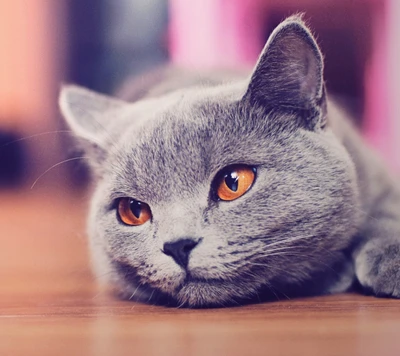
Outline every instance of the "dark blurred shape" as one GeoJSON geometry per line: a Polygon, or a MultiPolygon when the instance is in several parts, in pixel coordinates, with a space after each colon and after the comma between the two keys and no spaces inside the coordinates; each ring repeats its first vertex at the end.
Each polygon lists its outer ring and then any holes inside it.
{"type": "Polygon", "coordinates": [[[167,0],[120,0],[116,1],[98,0],[69,0],[68,5],[68,21],[67,19],[69,50],[69,67],[67,75],[67,80],[104,93],[112,93],[128,76],[142,73],[168,61],[167,45],[168,5],[167,0]]]}
{"type": "Polygon", "coordinates": [[[13,133],[8,132],[0,131],[0,187],[6,187],[15,186],[19,185],[22,181],[24,172],[24,152],[22,143],[18,141],[18,137],[13,133]]]}
{"type": "MultiPolygon", "coordinates": [[[[116,1],[100,0],[69,0],[67,4],[67,30],[69,47],[67,53],[67,82],[75,83],[99,92],[110,94],[114,93],[128,77],[139,75],[168,61],[167,41],[168,5],[168,0],[120,0],[116,1]]],[[[80,162],[75,162],[70,165],[71,180],[75,186],[86,186],[89,174],[86,166],[80,162]]],[[[63,144],[69,153],[73,143],[69,140],[63,144]]],[[[71,157],[75,154],[71,152],[71,157]]]]}
{"type": "Polygon", "coordinates": [[[106,15],[104,9],[103,1],[99,0],[70,0],[68,4],[67,30],[69,47],[67,52],[68,56],[68,61],[67,80],[93,89],[97,89],[102,86],[99,82],[101,77],[100,63],[105,50],[104,40],[106,29],[106,15]]]}

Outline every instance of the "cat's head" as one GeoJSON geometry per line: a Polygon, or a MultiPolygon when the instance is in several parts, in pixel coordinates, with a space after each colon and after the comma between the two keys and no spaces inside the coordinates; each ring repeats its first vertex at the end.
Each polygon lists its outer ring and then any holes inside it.
{"type": "Polygon", "coordinates": [[[252,298],[262,291],[277,285],[295,285],[307,280],[315,273],[330,267],[335,261],[336,253],[347,246],[357,219],[357,194],[354,167],[346,151],[330,130],[323,81],[323,59],[313,37],[299,17],[291,17],[277,27],[269,39],[250,79],[243,82],[210,87],[200,86],[173,92],[166,95],[129,104],[76,87],[64,87],[60,100],[63,113],[71,128],[79,138],[97,177],[89,220],[89,230],[93,260],[98,276],[104,278],[127,297],[150,302],[168,299],[187,306],[223,305],[252,298]]]}

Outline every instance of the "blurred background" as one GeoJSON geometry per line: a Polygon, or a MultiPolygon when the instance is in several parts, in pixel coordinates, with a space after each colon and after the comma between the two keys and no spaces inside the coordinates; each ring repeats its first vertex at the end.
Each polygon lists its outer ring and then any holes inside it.
{"type": "Polygon", "coordinates": [[[114,93],[127,76],[137,75],[168,62],[193,69],[220,67],[239,68],[252,68],[271,30],[285,17],[296,12],[305,12],[307,21],[314,30],[326,59],[325,73],[328,89],[353,113],[355,121],[371,144],[377,148],[384,159],[396,170],[400,171],[400,49],[400,0],[129,0],[0,0],[0,187],[31,187],[39,177],[34,189],[50,186],[65,189],[85,186],[87,175],[84,167],[71,160],[61,164],[57,163],[72,157],[72,142],[60,116],[57,104],[57,97],[61,83],[73,82],[104,93],[114,93]]]}

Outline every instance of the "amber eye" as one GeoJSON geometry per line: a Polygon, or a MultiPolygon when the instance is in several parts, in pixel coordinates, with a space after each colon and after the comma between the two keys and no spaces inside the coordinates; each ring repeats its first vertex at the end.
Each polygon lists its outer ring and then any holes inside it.
{"type": "Polygon", "coordinates": [[[134,226],[142,225],[146,222],[151,219],[151,214],[150,207],[144,203],[131,198],[121,198],[118,203],[117,212],[120,219],[124,224],[134,226]]]}
{"type": "Polygon", "coordinates": [[[240,197],[248,191],[252,185],[255,179],[256,168],[244,165],[235,165],[226,168],[222,171],[217,179],[216,193],[219,199],[226,201],[231,201],[236,199],[240,197]]]}

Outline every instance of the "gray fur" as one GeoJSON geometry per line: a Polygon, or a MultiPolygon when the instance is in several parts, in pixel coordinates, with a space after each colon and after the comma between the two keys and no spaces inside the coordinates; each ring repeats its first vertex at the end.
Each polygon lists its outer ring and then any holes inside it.
{"type": "Polygon", "coordinates": [[[174,303],[191,307],[233,304],[276,297],[343,292],[357,279],[362,286],[378,295],[400,297],[400,188],[366,146],[339,108],[326,98],[322,77],[323,65],[322,56],[310,32],[299,17],[291,17],[281,24],[271,36],[250,79],[218,84],[199,78],[194,86],[192,78],[179,88],[176,80],[163,82],[148,89],[150,96],[133,103],[126,103],[71,86],[63,89],[60,101],[65,118],[80,140],[83,148],[91,158],[96,177],[96,186],[91,205],[88,228],[94,269],[99,278],[115,287],[123,297],[151,303],[174,303]],[[257,166],[257,177],[251,189],[239,199],[229,202],[214,200],[213,195],[213,179],[222,168],[237,163],[257,166]],[[149,204],[153,218],[141,226],[127,226],[118,221],[114,202],[123,197],[130,197],[149,204]],[[199,243],[191,252],[187,269],[181,267],[169,256],[162,252],[164,243],[190,238],[199,243]]]}

